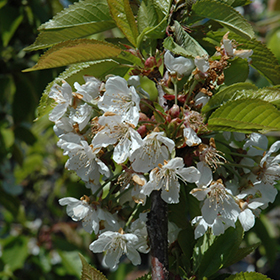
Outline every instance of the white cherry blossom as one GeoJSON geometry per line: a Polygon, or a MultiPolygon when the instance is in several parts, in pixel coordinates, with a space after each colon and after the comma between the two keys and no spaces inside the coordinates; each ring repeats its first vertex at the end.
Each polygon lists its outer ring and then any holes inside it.
{"type": "Polygon", "coordinates": [[[76,108],[75,112],[72,113],[74,114],[70,114],[69,118],[74,122],[76,122],[79,126],[79,130],[82,131],[88,124],[93,112],[93,110],[91,106],[85,103],[76,108]]]}
{"type": "Polygon", "coordinates": [[[164,55],[164,63],[167,69],[171,75],[176,75],[181,76],[185,75],[186,76],[190,74],[194,68],[194,63],[192,59],[190,59],[180,56],[175,58],[171,53],[169,50],[167,50],[164,55]]]}
{"type": "Polygon", "coordinates": [[[67,117],[63,117],[61,118],[55,122],[53,129],[57,137],[61,137],[61,136],[70,132],[73,132],[73,124],[74,124],[72,120],[71,120],[67,117]]]}
{"type": "Polygon", "coordinates": [[[99,96],[100,92],[99,92],[101,84],[101,81],[94,77],[90,76],[84,76],[84,80],[87,82],[85,84],[81,85],[77,82],[74,83],[74,86],[77,91],[78,94],[82,95],[82,100],[83,100],[90,103],[94,103],[94,100],[99,96]]]}
{"type": "Polygon", "coordinates": [[[198,70],[204,74],[206,74],[206,73],[208,70],[210,66],[208,59],[209,58],[205,59],[207,58],[197,56],[194,61],[194,63],[198,70]]]}
{"type": "Polygon", "coordinates": [[[250,57],[253,53],[253,50],[236,50],[236,46],[234,46],[233,41],[229,39],[228,40],[228,36],[229,32],[227,32],[224,36],[222,41],[223,43],[223,47],[226,54],[227,55],[230,57],[239,57],[243,59],[248,59],[248,61],[250,57]]]}
{"type": "Polygon", "coordinates": [[[280,156],[279,154],[274,157],[270,155],[277,152],[280,148],[280,141],[276,141],[275,143],[271,145],[270,149],[268,151],[263,157],[260,162],[260,166],[261,168],[259,172],[258,177],[262,182],[273,185],[276,184],[276,181],[280,180],[280,156]]]}
{"type": "Polygon", "coordinates": [[[170,158],[170,155],[175,146],[174,141],[164,136],[164,132],[153,132],[146,136],[143,141],[141,146],[138,148],[131,154],[130,159],[133,170],[137,172],[141,172],[145,173],[156,167],[159,163],[163,164],[166,159],[170,158]]]}
{"type": "Polygon", "coordinates": [[[205,234],[205,233],[210,227],[212,230],[213,235],[217,236],[224,233],[226,229],[230,226],[235,227],[235,225],[233,221],[229,219],[227,219],[223,217],[218,215],[211,224],[206,222],[203,216],[198,216],[196,217],[191,221],[192,225],[196,225],[195,232],[194,230],[195,238],[196,239],[197,239],[205,234]]]}
{"type": "Polygon", "coordinates": [[[201,143],[201,139],[197,136],[196,132],[190,127],[187,127],[183,129],[183,133],[185,141],[186,144],[190,147],[196,146],[200,144],[201,143]]]}
{"type": "Polygon", "coordinates": [[[98,147],[106,147],[113,144],[117,144],[114,149],[113,156],[113,160],[119,164],[125,162],[130,155],[134,151],[142,145],[142,139],[139,133],[135,130],[133,125],[128,122],[122,121],[122,117],[113,113],[109,114],[105,114],[99,118],[99,124],[103,127],[95,136],[92,141],[92,145],[97,148],[98,147]]]}
{"type": "Polygon", "coordinates": [[[64,150],[64,155],[68,154],[69,158],[64,166],[68,169],[76,171],[77,174],[82,180],[87,181],[91,180],[95,184],[99,184],[100,173],[108,177],[110,176],[110,171],[108,167],[99,159],[98,154],[101,148],[94,148],[85,141],[81,140],[80,143],[65,143],[62,147],[64,150]]]}
{"type": "Polygon", "coordinates": [[[96,253],[101,253],[105,251],[104,262],[109,268],[113,269],[119,262],[120,257],[124,254],[131,260],[134,265],[139,265],[141,262],[140,254],[136,249],[136,245],[139,241],[139,238],[135,234],[114,232],[110,231],[106,231],[99,236],[97,240],[90,244],[89,249],[96,253]]]}
{"type": "Polygon", "coordinates": [[[57,84],[53,85],[49,94],[49,97],[53,99],[57,102],[57,104],[50,114],[49,116],[49,120],[55,122],[61,118],[66,112],[69,106],[71,105],[73,96],[71,87],[68,83],[64,82],[63,82],[61,87],[57,84]]]}
{"type": "Polygon", "coordinates": [[[136,92],[134,87],[132,86],[128,88],[127,82],[124,78],[117,76],[113,76],[115,77],[110,77],[107,81],[105,86],[106,90],[104,94],[98,103],[98,107],[105,112],[112,112],[118,115],[122,116],[122,121],[127,121],[132,124],[136,126],[138,122],[139,118],[139,113],[140,109],[139,105],[140,101],[140,98],[136,92]]]}
{"type": "Polygon", "coordinates": [[[191,191],[191,194],[197,198],[198,200],[203,201],[203,205],[201,210],[204,220],[209,224],[213,224],[217,216],[221,216],[228,221],[235,223],[237,219],[240,212],[240,209],[233,196],[230,190],[225,187],[220,180],[216,181],[212,181],[209,187],[205,188],[196,188],[191,191]]]}
{"type": "Polygon", "coordinates": [[[188,182],[192,183],[197,181],[200,176],[200,172],[194,167],[190,167],[184,168],[184,163],[182,158],[177,157],[172,159],[168,162],[165,161],[164,165],[159,164],[159,167],[153,169],[150,173],[150,179],[148,183],[143,186],[142,193],[149,196],[153,190],[161,190],[161,196],[164,201],[168,203],[179,203],[179,198],[180,186],[179,179],[183,181],[184,183],[188,182]]]}

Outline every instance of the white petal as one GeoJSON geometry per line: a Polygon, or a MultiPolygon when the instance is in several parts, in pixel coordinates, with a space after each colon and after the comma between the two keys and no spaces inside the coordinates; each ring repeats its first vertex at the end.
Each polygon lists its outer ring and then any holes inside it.
{"type": "Polygon", "coordinates": [[[245,210],[241,212],[238,218],[245,232],[246,231],[247,231],[253,227],[255,223],[255,217],[251,210],[249,209],[245,209],[245,210]]]}
{"type": "Polygon", "coordinates": [[[190,147],[196,146],[200,144],[201,142],[201,140],[197,135],[193,129],[189,127],[190,128],[184,128],[183,132],[186,144],[190,147]]]}

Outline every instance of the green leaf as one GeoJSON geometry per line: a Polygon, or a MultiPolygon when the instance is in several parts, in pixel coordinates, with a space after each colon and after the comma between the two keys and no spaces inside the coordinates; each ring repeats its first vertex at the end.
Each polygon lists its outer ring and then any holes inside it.
{"type": "Polygon", "coordinates": [[[23,50],[31,51],[49,47],[55,44],[72,39],[75,39],[87,36],[107,30],[115,27],[115,23],[111,17],[108,5],[106,0],[83,0],[75,3],[56,15],[49,21],[43,24],[39,28],[40,32],[34,43],[23,50]]]}
{"type": "Polygon", "coordinates": [[[139,32],[141,33],[143,32],[145,28],[154,27],[162,20],[160,19],[159,21],[159,18],[157,14],[156,8],[153,3],[153,1],[147,0],[143,0],[139,8],[137,17],[138,25],[139,32]]]}
{"type": "Polygon", "coordinates": [[[248,91],[251,92],[250,90],[255,90],[255,92],[258,88],[253,84],[249,83],[236,83],[221,90],[212,97],[202,109],[202,112],[205,113],[212,110],[217,108],[224,104],[226,102],[230,100],[236,100],[242,97],[243,98],[245,98],[250,97],[246,95],[248,91]]]}
{"type": "Polygon", "coordinates": [[[208,121],[209,129],[217,130],[234,131],[242,132],[246,133],[256,131],[263,131],[280,130],[280,112],[271,104],[265,101],[257,99],[243,99],[241,100],[229,101],[214,112],[210,117],[208,121]]]}
{"type": "Polygon", "coordinates": [[[244,6],[249,4],[252,2],[249,0],[217,0],[219,1],[227,4],[233,7],[242,6],[244,6]]]}
{"type": "Polygon", "coordinates": [[[134,47],[136,47],[137,43],[136,43],[138,35],[138,30],[133,13],[130,6],[129,1],[130,0],[107,0],[109,5],[111,14],[116,23],[119,28],[134,47]]]}
{"type": "Polygon", "coordinates": [[[280,63],[280,51],[279,47],[280,43],[280,28],[278,27],[277,29],[272,31],[272,35],[271,33],[268,37],[267,43],[267,47],[274,53],[280,63]]]}
{"type": "Polygon", "coordinates": [[[245,18],[232,7],[224,3],[214,0],[200,0],[195,3],[192,8],[197,15],[212,19],[218,22],[222,25],[226,27],[234,32],[247,39],[250,39],[254,37],[254,32],[251,25],[247,22],[245,18]]]}
{"type": "Polygon", "coordinates": [[[17,217],[19,211],[20,201],[18,198],[18,197],[13,196],[5,191],[3,189],[0,184],[0,204],[4,207],[15,217],[17,217]]]}
{"type": "Polygon", "coordinates": [[[66,269],[68,275],[69,274],[78,277],[80,276],[81,266],[80,262],[77,260],[79,260],[78,253],[79,255],[78,251],[66,251],[58,250],[59,255],[60,255],[63,267],[66,269]]]}
{"type": "Polygon", "coordinates": [[[28,251],[28,238],[24,236],[11,236],[6,239],[2,241],[1,240],[2,248],[2,253],[3,253],[1,257],[4,263],[7,264],[12,271],[23,267],[25,260],[29,254],[28,251]]]}
{"type": "Polygon", "coordinates": [[[205,253],[210,247],[213,243],[217,237],[212,234],[205,233],[202,237],[198,239],[194,247],[193,252],[193,257],[192,255],[193,263],[193,268],[194,272],[197,272],[199,268],[203,257],[205,253]]]}
{"type": "Polygon", "coordinates": [[[202,256],[198,270],[199,279],[202,279],[202,277],[208,277],[214,274],[226,264],[229,258],[231,258],[232,254],[235,254],[239,247],[242,241],[243,235],[243,229],[240,223],[236,223],[236,228],[231,227],[226,230],[225,233],[215,238],[213,243],[209,247],[202,255],[202,256]]]}
{"type": "Polygon", "coordinates": [[[39,59],[38,63],[34,67],[23,70],[23,72],[33,71],[38,70],[58,67],[81,62],[92,61],[104,59],[118,56],[121,53],[122,49],[115,46],[115,45],[101,41],[88,39],[79,39],[75,40],[72,40],[60,43],[56,45],[49,50],[43,55],[39,59]]]}
{"type": "Polygon", "coordinates": [[[24,17],[23,15],[19,13],[18,9],[10,6],[4,6],[0,11],[0,19],[1,17],[0,25],[1,35],[4,47],[7,47],[9,42],[13,36],[17,29],[21,23],[24,17]]]}
{"type": "Polygon", "coordinates": [[[230,276],[224,280],[271,280],[271,279],[264,275],[260,273],[254,272],[242,272],[230,276]]]}
{"type": "Polygon", "coordinates": [[[256,244],[243,248],[239,248],[237,252],[234,253],[236,254],[232,254],[224,265],[224,267],[227,267],[238,262],[254,251],[261,243],[256,243],[256,244]]]}
{"type": "Polygon", "coordinates": [[[169,0],[152,0],[153,3],[156,9],[159,14],[167,15],[169,14],[170,6],[171,1],[169,0]]]}
{"type": "Polygon", "coordinates": [[[107,280],[107,278],[99,271],[87,263],[86,259],[80,254],[79,253],[80,260],[81,258],[82,265],[82,269],[81,280],[107,280]]]}
{"type": "Polygon", "coordinates": [[[142,2],[138,13],[139,29],[140,33],[141,33],[137,39],[137,46],[139,47],[144,39],[147,38],[156,39],[160,39],[164,37],[166,29],[168,22],[169,12],[171,5],[172,1],[169,0],[165,1],[166,0],[160,1],[156,0],[152,1],[147,0],[142,2]]]}
{"type": "Polygon", "coordinates": [[[264,246],[266,252],[266,256],[268,260],[269,264],[271,268],[274,266],[276,259],[278,249],[277,248],[277,239],[272,236],[271,229],[273,226],[269,220],[265,215],[261,215],[259,219],[256,219],[254,227],[252,230],[256,233],[259,238],[260,238],[262,246],[264,246]]]}
{"type": "Polygon", "coordinates": [[[230,33],[229,36],[230,39],[235,39],[240,45],[239,49],[253,49],[253,54],[251,57],[251,61],[250,65],[260,72],[264,76],[273,84],[276,85],[280,83],[280,65],[277,59],[273,53],[262,43],[255,39],[247,40],[239,36],[230,33]]]}
{"type": "Polygon", "coordinates": [[[168,37],[164,40],[163,45],[163,47],[168,50],[169,50],[175,54],[187,57],[193,57],[192,54],[193,53],[189,50],[187,50],[175,43],[172,37],[168,37]]]}
{"type": "Polygon", "coordinates": [[[188,227],[180,231],[177,239],[181,249],[183,252],[185,256],[184,268],[189,269],[190,269],[191,265],[191,260],[194,248],[195,242],[194,237],[194,233],[192,228],[189,223],[188,225],[187,223],[188,227]]]}
{"type": "Polygon", "coordinates": [[[189,53],[191,57],[195,58],[197,56],[204,56],[208,55],[207,53],[197,41],[186,32],[184,30],[178,21],[174,21],[174,25],[175,29],[174,31],[175,39],[177,44],[182,47],[189,53]]]}
{"type": "Polygon", "coordinates": [[[224,88],[213,96],[203,108],[201,111],[205,113],[211,110],[215,109],[224,104],[228,101],[232,100],[236,100],[249,98],[254,99],[259,99],[273,104],[280,108],[280,89],[276,87],[270,87],[259,89],[254,85],[249,83],[238,83],[225,88],[224,88]]]}
{"type": "Polygon", "coordinates": [[[48,84],[41,98],[40,103],[37,110],[37,120],[52,110],[51,105],[54,101],[48,97],[52,86],[56,83],[60,83],[64,80],[73,86],[74,82],[79,82],[77,83],[84,84],[83,75],[89,75],[101,79],[105,78],[105,76],[109,74],[113,74],[121,76],[124,76],[129,68],[124,66],[121,66],[119,62],[111,59],[103,60],[98,61],[88,62],[77,64],[71,66],[59,75],[55,80],[48,84]]]}
{"type": "MultiPolygon", "coordinates": [[[[237,49],[252,49],[253,53],[251,59],[250,65],[258,71],[265,77],[273,84],[276,85],[280,83],[280,65],[277,59],[273,53],[262,43],[254,38],[250,40],[245,39],[238,35],[233,33],[229,33],[229,39],[234,39],[238,44],[237,49]]],[[[218,31],[216,32],[208,32],[206,40],[210,42],[221,42],[222,38],[225,33],[218,31]]],[[[213,44],[216,45],[216,43],[213,44]]]]}
{"type": "Polygon", "coordinates": [[[233,61],[230,62],[230,67],[225,69],[224,72],[225,78],[224,83],[229,86],[230,85],[241,82],[245,82],[248,76],[249,72],[249,66],[247,60],[240,58],[236,57],[233,61]]]}

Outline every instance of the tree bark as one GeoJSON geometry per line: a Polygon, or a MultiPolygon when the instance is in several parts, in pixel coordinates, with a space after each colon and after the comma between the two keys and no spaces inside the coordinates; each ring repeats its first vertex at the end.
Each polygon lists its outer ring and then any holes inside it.
{"type": "Polygon", "coordinates": [[[152,279],[155,280],[168,280],[169,276],[168,265],[168,207],[166,202],[161,199],[161,191],[153,191],[151,194],[151,208],[148,214],[147,228],[149,237],[151,251],[152,279]]]}

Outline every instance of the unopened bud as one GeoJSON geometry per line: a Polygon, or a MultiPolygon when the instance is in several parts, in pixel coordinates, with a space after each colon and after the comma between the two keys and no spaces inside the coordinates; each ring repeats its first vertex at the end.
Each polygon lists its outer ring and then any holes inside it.
{"type": "Polygon", "coordinates": [[[152,68],[156,66],[157,64],[155,57],[152,56],[148,58],[145,62],[145,67],[150,68],[152,68]]]}
{"type": "Polygon", "coordinates": [[[180,112],[180,107],[176,104],[175,103],[169,111],[169,115],[170,114],[172,118],[175,118],[179,116],[180,112]]]}

